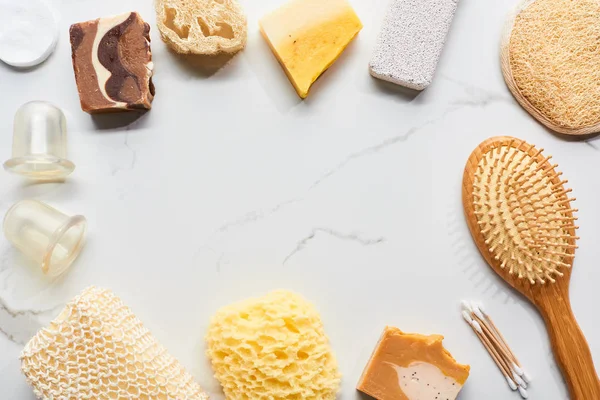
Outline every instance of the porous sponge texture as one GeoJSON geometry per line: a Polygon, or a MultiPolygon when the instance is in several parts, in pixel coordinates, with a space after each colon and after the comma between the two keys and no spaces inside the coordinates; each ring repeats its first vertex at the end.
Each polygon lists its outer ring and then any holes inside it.
{"type": "Polygon", "coordinates": [[[157,15],[157,24],[163,41],[177,53],[186,54],[213,55],[220,53],[234,53],[244,48],[247,40],[247,18],[240,4],[235,0],[155,0],[155,7],[157,15]]]}
{"type": "Polygon", "coordinates": [[[458,0],[392,0],[390,4],[376,44],[373,56],[369,64],[370,73],[374,77],[417,90],[422,90],[429,86],[432,82],[439,59],[458,4],[458,0]]]}
{"type": "Polygon", "coordinates": [[[600,39],[600,0],[528,0],[521,5],[514,18],[509,23],[503,46],[503,70],[507,84],[519,102],[540,121],[552,129],[564,133],[592,133],[600,131],[600,39]]]}
{"type": "Polygon", "coordinates": [[[222,308],[212,318],[206,339],[208,347],[207,353],[211,361],[216,377],[221,384],[228,400],[273,400],[277,399],[318,400],[335,399],[341,379],[336,360],[324,331],[322,322],[316,309],[302,297],[289,291],[279,290],[258,298],[248,300],[222,308]]]}

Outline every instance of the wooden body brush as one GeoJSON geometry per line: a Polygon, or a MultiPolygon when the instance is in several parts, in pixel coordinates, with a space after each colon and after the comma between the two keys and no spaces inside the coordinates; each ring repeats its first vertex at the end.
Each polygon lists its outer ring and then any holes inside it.
{"type": "Polygon", "coordinates": [[[569,284],[576,244],[574,208],[568,195],[571,190],[565,188],[561,175],[549,161],[551,157],[544,157],[541,150],[521,140],[509,137],[497,137],[486,140],[473,151],[465,167],[462,192],[464,209],[468,226],[480,252],[494,271],[536,306],[544,318],[551,340],[553,350],[567,383],[572,400],[600,400],[600,386],[588,344],[574,317],[569,300],[569,284]]]}

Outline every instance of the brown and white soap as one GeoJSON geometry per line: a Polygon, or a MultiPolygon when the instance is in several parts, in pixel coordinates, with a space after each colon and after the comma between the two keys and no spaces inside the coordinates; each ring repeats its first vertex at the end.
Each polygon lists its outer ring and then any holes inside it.
{"type": "Polygon", "coordinates": [[[135,12],[75,24],[70,27],[70,37],[74,72],[83,111],[93,114],[133,110],[149,110],[155,93],[152,81],[153,67],[149,32],[151,27],[135,12]]]}

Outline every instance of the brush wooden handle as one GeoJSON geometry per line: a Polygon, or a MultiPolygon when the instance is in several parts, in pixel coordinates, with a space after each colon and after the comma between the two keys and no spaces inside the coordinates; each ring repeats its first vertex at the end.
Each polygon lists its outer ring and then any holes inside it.
{"type": "Polygon", "coordinates": [[[554,353],[569,389],[571,400],[583,400],[600,399],[600,383],[597,376],[589,346],[581,330],[576,321],[567,297],[558,296],[554,299],[547,297],[545,302],[538,304],[542,315],[546,323],[554,353]]]}

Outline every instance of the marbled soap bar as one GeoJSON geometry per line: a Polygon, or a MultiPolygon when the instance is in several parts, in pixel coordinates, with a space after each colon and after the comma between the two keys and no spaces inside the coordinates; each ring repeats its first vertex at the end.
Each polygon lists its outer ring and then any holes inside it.
{"type": "Polygon", "coordinates": [[[103,18],[72,25],[70,31],[73,65],[82,109],[89,113],[100,113],[144,109],[150,109],[154,94],[154,87],[152,81],[153,67],[149,33],[150,28],[135,11],[113,17],[103,18]]]}
{"type": "Polygon", "coordinates": [[[387,326],[367,365],[357,386],[358,390],[373,397],[377,400],[455,400],[457,396],[469,376],[470,366],[458,364],[442,344],[443,336],[437,335],[426,336],[417,334],[406,334],[396,328],[387,326]]]}

